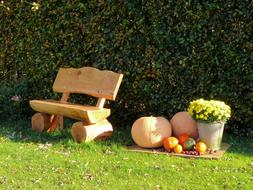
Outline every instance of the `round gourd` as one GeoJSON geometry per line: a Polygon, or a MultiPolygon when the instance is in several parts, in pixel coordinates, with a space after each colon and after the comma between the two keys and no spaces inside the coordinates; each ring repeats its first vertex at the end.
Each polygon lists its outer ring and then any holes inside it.
{"type": "Polygon", "coordinates": [[[178,144],[174,147],[173,151],[176,153],[182,153],[183,149],[182,145],[178,144]]]}
{"type": "Polygon", "coordinates": [[[195,147],[196,151],[197,151],[201,153],[205,153],[205,152],[207,148],[206,144],[203,142],[198,142],[196,145],[196,149],[195,147]]]}
{"type": "Polygon", "coordinates": [[[174,136],[178,138],[182,135],[185,134],[187,134],[191,137],[195,139],[199,138],[198,137],[197,122],[194,120],[192,118],[189,114],[188,112],[179,112],[175,114],[170,121],[172,127],[173,135],[174,136]]]}
{"type": "Polygon", "coordinates": [[[135,143],[141,147],[148,148],[152,148],[161,147],[163,144],[163,139],[166,137],[170,137],[172,133],[171,125],[170,124],[168,120],[162,117],[155,117],[149,116],[151,117],[142,117],[136,120],[133,125],[131,130],[131,134],[133,139],[135,143]]]}
{"type": "Polygon", "coordinates": [[[194,139],[193,138],[189,138],[184,142],[183,146],[184,150],[193,150],[196,143],[194,139]]]}
{"type": "Polygon", "coordinates": [[[169,151],[175,147],[179,142],[177,138],[173,137],[166,137],[165,139],[164,137],[163,144],[164,148],[168,151],[169,151]]]}

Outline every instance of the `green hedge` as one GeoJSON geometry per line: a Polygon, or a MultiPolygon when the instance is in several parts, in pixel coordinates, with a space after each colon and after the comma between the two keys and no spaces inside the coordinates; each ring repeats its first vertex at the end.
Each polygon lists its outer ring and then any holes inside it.
{"type": "Polygon", "coordinates": [[[73,0],[69,1],[50,0],[46,1],[38,1],[39,10],[32,10],[32,1],[6,1],[0,7],[0,25],[1,33],[0,37],[1,79],[6,81],[11,80],[27,84],[26,90],[19,94],[26,103],[28,99],[56,97],[51,88],[54,78],[59,67],[73,67],[92,66],[102,69],[108,69],[124,73],[125,77],[116,102],[109,105],[114,111],[112,119],[116,126],[129,126],[138,117],[144,115],[161,115],[171,118],[176,112],[187,109],[189,101],[202,97],[207,99],[212,98],[222,100],[232,106],[233,114],[227,128],[238,134],[253,135],[253,43],[252,34],[253,2],[248,0],[234,1],[209,0],[204,1],[184,0],[169,1],[141,0],[97,0],[85,1],[73,0]]]}

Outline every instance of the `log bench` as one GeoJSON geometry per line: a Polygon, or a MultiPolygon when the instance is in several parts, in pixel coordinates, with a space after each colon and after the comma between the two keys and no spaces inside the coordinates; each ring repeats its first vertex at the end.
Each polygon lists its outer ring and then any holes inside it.
{"type": "Polygon", "coordinates": [[[62,97],[59,101],[55,100],[30,100],[29,102],[32,109],[38,112],[33,115],[32,120],[32,129],[40,132],[44,131],[53,132],[56,128],[63,129],[63,117],[75,119],[80,121],[73,124],[71,130],[72,136],[76,141],[80,143],[84,141],[87,142],[94,139],[108,137],[112,134],[113,130],[112,126],[108,120],[106,119],[111,113],[109,108],[104,108],[105,100],[115,100],[118,91],[124,74],[121,74],[106,70],[101,70],[91,67],[83,67],[81,68],[60,68],[53,85],[53,91],[55,92],[62,93],[62,97]],[[85,94],[98,98],[96,105],[85,105],[75,104],[68,102],[69,96],[74,93],[85,94]]]}

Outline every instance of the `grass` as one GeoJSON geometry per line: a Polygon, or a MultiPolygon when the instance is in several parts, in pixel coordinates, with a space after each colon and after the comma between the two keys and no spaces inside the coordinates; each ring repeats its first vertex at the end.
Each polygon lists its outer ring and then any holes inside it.
{"type": "Polygon", "coordinates": [[[217,189],[253,189],[253,144],[252,139],[241,138],[227,134],[224,135],[224,141],[232,145],[221,159],[217,160],[193,159],[141,153],[127,152],[125,146],[131,143],[129,130],[117,129],[110,140],[104,141],[99,141],[86,144],[78,144],[73,141],[71,137],[69,128],[50,134],[44,133],[40,134],[32,131],[29,121],[0,122],[0,189],[51,189],[117,189],[171,189],[175,190],[192,189],[209,189],[213,190],[217,189]]]}

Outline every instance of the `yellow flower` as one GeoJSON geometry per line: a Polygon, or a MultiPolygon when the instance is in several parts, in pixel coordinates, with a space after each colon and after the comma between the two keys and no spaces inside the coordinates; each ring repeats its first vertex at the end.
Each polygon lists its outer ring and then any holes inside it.
{"type": "Polygon", "coordinates": [[[189,114],[193,116],[192,117],[198,120],[211,121],[227,121],[231,116],[231,108],[223,102],[222,101],[212,100],[208,101],[201,98],[190,102],[188,110],[189,114]]]}
{"type": "Polygon", "coordinates": [[[35,2],[34,3],[33,1],[31,10],[34,11],[38,10],[40,6],[40,4],[35,2]]]}

